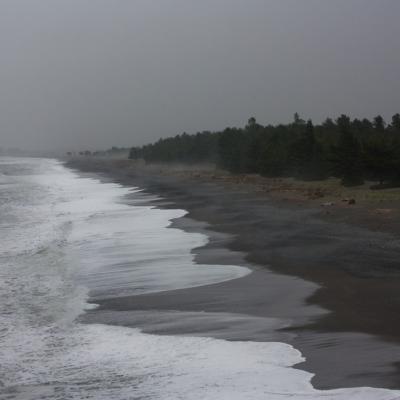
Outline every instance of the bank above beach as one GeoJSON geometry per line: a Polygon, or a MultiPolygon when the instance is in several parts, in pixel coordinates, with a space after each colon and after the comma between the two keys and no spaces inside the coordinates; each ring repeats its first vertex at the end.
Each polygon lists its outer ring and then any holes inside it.
{"type": "MultiPolygon", "coordinates": [[[[333,182],[302,182],[269,179],[256,176],[235,176],[209,168],[146,166],[127,160],[109,161],[94,159],[69,160],[68,165],[85,173],[100,175],[104,179],[143,189],[144,201],[160,208],[179,208],[189,211],[185,217],[175,220],[174,226],[191,231],[205,230],[212,239],[207,247],[196,250],[196,260],[202,264],[213,263],[249,266],[255,272],[243,278],[214,285],[141,296],[125,296],[99,301],[103,322],[115,323],[115,312],[168,311],[237,313],[254,317],[275,318],[288,322],[274,327],[274,338],[291,344],[302,351],[307,361],[299,367],[315,373],[313,384],[320,388],[367,386],[400,388],[398,365],[400,350],[400,326],[398,322],[400,277],[398,262],[400,252],[397,232],[399,208],[396,189],[383,192],[369,192],[367,187],[355,189],[341,189],[333,182]]],[[[142,318],[135,318],[131,325],[136,324],[156,333],[192,333],[192,324],[182,324],[180,328],[171,328],[166,324],[150,324],[142,318]]],[[[248,329],[245,333],[225,337],[234,340],[271,340],[270,336],[248,329]]]]}

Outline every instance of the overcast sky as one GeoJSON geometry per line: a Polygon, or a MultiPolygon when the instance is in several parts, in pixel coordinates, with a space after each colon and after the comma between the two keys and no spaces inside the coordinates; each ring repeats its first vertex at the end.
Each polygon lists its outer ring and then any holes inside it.
{"type": "Polygon", "coordinates": [[[388,119],[400,109],[400,0],[16,0],[0,0],[0,146],[18,146],[28,148],[107,148],[113,145],[128,146],[146,143],[162,137],[179,133],[221,129],[227,126],[243,126],[253,114],[261,124],[291,121],[294,111],[316,121],[343,113],[361,117],[381,114],[388,119]]]}

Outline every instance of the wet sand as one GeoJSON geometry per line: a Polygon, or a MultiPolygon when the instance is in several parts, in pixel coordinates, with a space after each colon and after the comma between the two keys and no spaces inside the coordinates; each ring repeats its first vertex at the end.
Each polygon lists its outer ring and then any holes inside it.
{"type": "Polygon", "coordinates": [[[217,182],[195,180],[169,175],[157,175],[120,167],[109,163],[82,161],[73,165],[83,171],[101,173],[103,178],[143,188],[143,202],[160,207],[184,208],[189,215],[175,221],[173,225],[189,231],[206,231],[212,240],[207,246],[195,250],[197,262],[201,263],[245,265],[251,267],[255,272],[243,278],[219,284],[147,295],[100,300],[96,300],[100,307],[86,316],[88,321],[109,323],[140,327],[146,331],[162,334],[192,334],[207,335],[234,340],[280,340],[291,344],[303,352],[307,361],[298,367],[316,373],[312,383],[318,388],[365,386],[400,388],[400,330],[400,294],[399,241],[395,235],[371,230],[351,218],[326,216],[317,208],[271,198],[243,187],[227,186],[217,182]],[[230,329],[218,322],[225,315],[230,324],[230,329]],[[198,318],[199,311],[205,313],[202,319],[198,318]]]}

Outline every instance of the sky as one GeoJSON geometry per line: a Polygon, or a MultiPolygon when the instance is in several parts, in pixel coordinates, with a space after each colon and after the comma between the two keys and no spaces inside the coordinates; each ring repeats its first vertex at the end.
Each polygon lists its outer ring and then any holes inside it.
{"type": "Polygon", "coordinates": [[[251,115],[261,124],[290,122],[295,112],[316,122],[345,113],[355,117],[372,117],[380,113],[388,120],[400,110],[400,0],[92,0],[0,0],[0,147],[15,146],[28,149],[54,149],[77,150],[139,145],[184,132],[193,133],[205,130],[219,130],[229,126],[244,126],[251,115]]]}

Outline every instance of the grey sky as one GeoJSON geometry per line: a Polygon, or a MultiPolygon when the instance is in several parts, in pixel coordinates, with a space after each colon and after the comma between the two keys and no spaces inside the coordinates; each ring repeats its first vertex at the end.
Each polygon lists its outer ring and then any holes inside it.
{"type": "Polygon", "coordinates": [[[185,131],[215,130],[230,125],[242,126],[252,114],[263,124],[290,121],[294,111],[318,121],[329,115],[335,116],[341,113],[371,117],[381,112],[387,119],[400,109],[400,0],[100,0],[0,0],[0,146],[19,146],[31,148],[101,148],[141,144],[185,131]]]}

